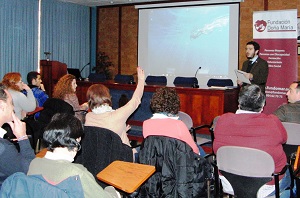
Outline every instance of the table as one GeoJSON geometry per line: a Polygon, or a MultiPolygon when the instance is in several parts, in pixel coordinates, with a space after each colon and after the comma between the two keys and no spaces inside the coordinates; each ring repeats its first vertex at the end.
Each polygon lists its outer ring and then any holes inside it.
{"type": "MultiPolygon", "coordinates": [[[[212,121],[216,116],[221,115],[227,112],[235,112],[238,108],[238,96],[239,90],[238,88],[226,89],[214,89],[206,87],[195,88],[185,87],[174,87],[179,95],[181,104],[181,108],[180,110],[188,114],[192,117],[194,127],[204,124],[211,124],[212,121]]],[[[129,119],[130,119],[131,124],[141,126],[143,121],[150,118],[152,114],[150,107],[150,102],[152,95],[156,90],[158,88],[163,87],[156,85],[146,85],[144,90],[144,94],[142,99],[141,104],[137,110],[133,114],[129,119]]],[[[112,101],[114,109],[118,108],[118,100],[122,94],[126,94],[129,99],[130,99],[137,85],[127,84],[114,83],[114,81],[107,81],[105,82],[98,82],[108,87],[112,96],[112,101]]],[[[80,104],[86,102],[86,94],[88,87],[94,84],[98,84],[95,82],[77,81],[77,94],[80,104]]]]}

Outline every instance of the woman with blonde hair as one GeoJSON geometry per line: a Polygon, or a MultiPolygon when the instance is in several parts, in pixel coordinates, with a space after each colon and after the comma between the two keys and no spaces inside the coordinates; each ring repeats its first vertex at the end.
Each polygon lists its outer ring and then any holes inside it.
{"type": "Polygon", "coordinates": [[[77,85],[76,82],[76,78],[75,76],[70,74],[67,74],[62,77],[59,80],[55,86],[54,89],[52,96],[54,98],[56,98],[61,99],[70,104],[75,112],[75,116],[81,120],[81,122],[84,122],[84,115],[83,111],[87,110],[89,108],[88,107],[87,103],[82,103],[84,104],[80,105],[79,104],[78,98],[76,94],[76,89],[77,85]]]}
{"type": "Polygon", "coordinates": [[[35,110],[36,106],[36,101],[32,91],[30,87],[26,84],[22,82],[22,78],[20,73],[16,72],[12,72],[5,74],[2,80],[2,83],[6,86],[8,91],[11,95],[13,100],[14,107],[14,111],[16,115],[19,119],[23,119],[26,115],[27,112],[30,112],[35,110]],[[22,90],[26,90],[27,94],[28,95],[26,95],[21,92],[22,90]]]}

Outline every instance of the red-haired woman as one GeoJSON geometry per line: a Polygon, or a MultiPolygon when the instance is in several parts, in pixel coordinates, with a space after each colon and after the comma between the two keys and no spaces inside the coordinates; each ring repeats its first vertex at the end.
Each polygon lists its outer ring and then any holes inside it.
{"type": "Polygon", "coordinates": [[[15,115],[20,119],[23,119],[26,115],[27,112],[30,112],[35,110],[36,106],[36,101],[32,91],[28,85],[24,83],[23,84],[22,78],[20,73],[16,72],[12,72],[4,75],[2,82],[8,89],[8,92],[11,94],[13,101],[15,115]],[[27,95],[23,94],[20,90],[25,90],[27,91],[27,95]]]}
{"type": "Polygon", "coordinates": [[[83,103],[82,105],[79,105],[78,96],[77,98],[76,91],[77,84],[76,82],[76,78],[75,76],[70,74],[67,74],[62,77],[59,80],[54,88],[54,90],[52,96],[54,98],[56,98],[61,99],[70,104],[75,112],[75,116],[81,120],[81,122],[84,122],[84,113],[81,111],[79,110],[86,110],[89,108],[88,107],[87,103],[83,103]]]}

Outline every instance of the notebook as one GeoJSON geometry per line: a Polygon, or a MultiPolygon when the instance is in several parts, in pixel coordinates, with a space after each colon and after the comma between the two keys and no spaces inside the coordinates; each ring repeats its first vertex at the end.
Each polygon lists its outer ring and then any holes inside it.
{"type": "Polygon", "coordinates": [[[80,70],[75,68],[67,68],[68,74],[71,74],[75,76],[77,78],[75,79],[81,80],[82,79],[80,70]]]}
{"type": "Polygon", "coordinates": [[[244,74],[246,72],[244,72],[240,70],[235,70],[236,75],[238,80],[239,80],[245,83],[250,84],[251,84],[250,80],[245,77],[244,74]]]}

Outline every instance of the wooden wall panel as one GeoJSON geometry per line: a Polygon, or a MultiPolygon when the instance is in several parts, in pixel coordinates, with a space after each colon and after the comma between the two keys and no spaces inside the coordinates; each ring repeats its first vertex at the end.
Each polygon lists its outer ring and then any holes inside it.
{"type": "Polygon", "coordinates": [[[113,71],[114,69],[114,75],[118,73],[119,57],[119,7],[111,7],[107,8],[98,8],[98,12],[97,45],[97,52],[104,52],[108,55],[114,66],[113,71]]]}
{"type": "Polygon", "coordinates": [[[132,6],[126,6],[122,7],[121,36],[121,69],[120,73],[125,74],[131,74],[136,73],[137,59],[137,50],[138,28],[138,10],[136,9],[132,6]]]}

